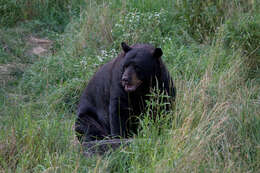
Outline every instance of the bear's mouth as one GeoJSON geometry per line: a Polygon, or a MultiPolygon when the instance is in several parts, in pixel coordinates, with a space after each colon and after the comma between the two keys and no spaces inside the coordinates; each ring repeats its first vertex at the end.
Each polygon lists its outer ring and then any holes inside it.
{"type": "Polygon", "coordinates": [[[136,84],[130,84],[132,83],[122,81],[122,85],[123,85],[125,91],[128,92],[133,92],[141,85],[142,81],[138,80],[138,81],[134,83],[136,84]]]}

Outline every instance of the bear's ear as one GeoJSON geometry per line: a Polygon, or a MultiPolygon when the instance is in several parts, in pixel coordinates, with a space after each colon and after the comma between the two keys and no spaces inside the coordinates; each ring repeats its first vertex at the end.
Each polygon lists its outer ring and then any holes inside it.
{"type": "Polygon", "coordinates": [[[156,48],[153,53],[153,56],[156,58],[160,58],[163,54],[162,50],[160,49],[162,48],[156,48]]]}
{"type": "Polygon", "coordinates": [[[132,49],[132,48],[128,46],[125,42],[122,42],[121,45],[122,48],[125,53],[126,53],[132,49]]]}

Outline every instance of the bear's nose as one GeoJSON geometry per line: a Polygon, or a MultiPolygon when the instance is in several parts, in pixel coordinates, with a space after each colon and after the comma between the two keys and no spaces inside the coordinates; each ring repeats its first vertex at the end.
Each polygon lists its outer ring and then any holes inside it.
{"type": "Polygon", "coordinates": [[[127,77],[125,76],[123,76],[122,79],[123,82],[128,83],[129,81],[127,77]]]}

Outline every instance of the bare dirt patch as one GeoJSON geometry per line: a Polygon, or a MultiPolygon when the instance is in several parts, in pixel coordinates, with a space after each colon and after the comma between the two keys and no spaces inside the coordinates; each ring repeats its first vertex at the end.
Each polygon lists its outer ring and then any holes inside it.
{"type": "Polygon", "coordinates": [[[53,43],[51,40],[39,38],[33,36],[30,36],[29,40],[28,38],[28,44],[32,47],[29,51],[29,55],[39,55],[37,56],[45,55],[47,54],[52,46],[52,42],[53,43]]]}
{"type": "MultiPolygon", "coordinates": [[[[25,42],[24,49],[25,47],[25,57],[32,57],[36,56],[41,57],[45,56],[50,53],[52,47],[53,41],[49,40],[50,39],[38,38],[33,36],[29,36],[28,38],[24,40],[25,42]]],[[[13,80],[18,77],[17,76],[21,75],[28,64],[24,63],[11,62],[11,63],[4,64],[0,64],[0,86],[5,86],[9,81],[13,80]]],[[[8,47],[6,46],[5,50],[6,51],[8,51],[8,47]]]]}
{"type": "Polygon", "coordinates": [[[0,86],[5,86],[6,83],[11,80],[15,79],[16,76],[23,72],[26,66],[26,64],[18,63],[7,63],[9,64],[4,64],[0,65],[0,86]]]}

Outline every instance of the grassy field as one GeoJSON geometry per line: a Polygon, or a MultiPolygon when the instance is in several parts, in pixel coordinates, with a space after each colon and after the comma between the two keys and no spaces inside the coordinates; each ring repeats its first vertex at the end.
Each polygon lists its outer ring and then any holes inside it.
{"type": "Polygon", "coordinates": [[[17,1],[1,0],[0,6],[0,172],[142,172],[259,172],[260,166],[260,2],[255,0],[248,1],[240,0],[223,1],[207,0],[190,1],[186,0],[131,0],[127,1],[115,0],[75,0],[17,1]],[[149,43],[162,48],[164,54],[163,59],[176,83],[177,93],[176,103],[168,113],[160,105],[160,95],[153,93],[153,100],[149,101],[147,110],[140,123],[140,129],[133,144],[102,156],[87,158],[82,154],[82,149],[75,137],[74,126],[76,107],[81,93],[88,81],[99,66],[112,59],[121,51],[120,44],[123,40],[130,44],[139,43],[149,43]],[[155,112],[160,116],[153,122],[150,117],[155,112]]]}

